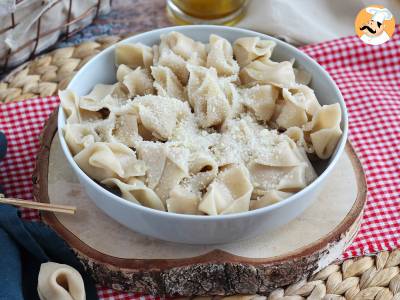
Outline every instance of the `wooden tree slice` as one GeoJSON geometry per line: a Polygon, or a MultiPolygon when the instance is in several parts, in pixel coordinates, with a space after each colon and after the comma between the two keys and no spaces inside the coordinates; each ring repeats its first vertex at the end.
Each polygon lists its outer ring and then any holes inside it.
{"type": "Polygon", "coordinates": [[[165,242],[143,236],[124,227],[107,216],[90,201],[70,168],[62,152],[57,135],[56,113],[53,113],[42,135],[41,147],[34,176],[34,196],[37,201],[78,206],[77,214],[73,216],[49,213],[42,213],[43,220],[63,237],[98,283],[121,290],[173,296],[252,294],[266,294],[277,288],[288,285],[308,276],[326,266],[339,257],[344,250],[351,242],[359,229],[362,213],[366,198],[366,185],[362,167],[349,143],[346,147],[346,151],[316,201],[300,216],[288,224],[272,232],[268,232],[256,238],[234,243],[214,246],[184,245],[165,242]]]}

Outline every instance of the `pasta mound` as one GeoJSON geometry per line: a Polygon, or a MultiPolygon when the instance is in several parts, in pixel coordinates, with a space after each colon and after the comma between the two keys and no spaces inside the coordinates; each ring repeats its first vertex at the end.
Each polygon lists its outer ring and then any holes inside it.
{"type": "Polygon", "coordinates": [[[225,38],[211,34],[207,45],[176,32],[161,36],[161,43],[152,47],[141,44],[119,44],[115,48],[116,74],[117,83],[111,85],[97,84],[87,96],[78,96],[71,90],[60,91],[61,104],[67,117],[64,129],[65,139],[76,162],[85,173],[100,184],[118,189],[124,199],[158,210],[184,214],[215,215],[237,213],[268,206],[288,197],[311,183],[317,176],[309,158],[326,159],[331,156],[342,133],[340,128],[341,112],[338,104],[321,106],[309,84],[312,77],[304,70],[294,67],[291,61],[275,62],[270,59],[276,43],[256,37],[239,38],[232,45],[225,38]]]}

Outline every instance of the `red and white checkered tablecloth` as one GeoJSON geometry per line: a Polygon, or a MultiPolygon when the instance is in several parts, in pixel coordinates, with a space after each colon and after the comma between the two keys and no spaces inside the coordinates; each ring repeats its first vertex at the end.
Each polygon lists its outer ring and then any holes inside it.
{"type": "MultiPolygon", "coordinates": [[[[341,90],[349,110],[350,139],[365,169],[368,187],[368,200],[360,232],[352,244],[343,255],[344,258],[353,257],[385,250],[391,250],[400,247],[400,37],[399,26],[392,40],[380,46],[371,46],[363,44],[357,37],[348,37],[305,47],[301,49],[319,62],[331,75],[341,90]]],[[[39,143],[38,138],[44,122],[59,102],[57,96],[0,105],[0,130],[4,131],[9,141],[9,151],[6,159],[0,166],[0,182],[9,196],[27,199],[32,199],[32,189],[31,176],[39,143]]],[[[154,299],[153,297],[119,293],[106,288],[99,287],[99,299],[154,299]]],[[[25,208],[22,212],[25,218],[37,220],[39,215],[34,211],[25,208]]]]}

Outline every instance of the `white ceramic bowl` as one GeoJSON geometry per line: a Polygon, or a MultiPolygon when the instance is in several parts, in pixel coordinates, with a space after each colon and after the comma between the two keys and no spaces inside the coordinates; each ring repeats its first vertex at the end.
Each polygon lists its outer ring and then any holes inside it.
{"type": "MultiPolygon", "coordinates": [[[[59,135],[63,151],[71,167],[78,177],[80,182],[94,203],[112,218],[131,229],[142,234],[164,240],[181,243],[198,244],[213,244],[230,242],[255,236],[289,222],[303,211],[315,198],[320,188],[325,182],[343,152],[347,137],[348,127],[348,117],[344,101],[340,92],[333,80],[324,69],[304,53],[292,46],[279,40],[263,34],[238,28],[217,26],[194,25],[190,26],[164,28],[144,33],[128,38],[120,43],[135,43],[140,42],[149,46],[159,43],[160,35],[173,31],[178,31],[196,40],[208,43],[209,35],[213,33],[221,36],[232,42],[241,37],[254,36],[275,41],[276,45],[272,58],[279,61],[295,58],[297,64],[312,74],[312,86],[321,104],[339,103],[342,111],[342,119],[341,126],[343,134],[330,160],[320,162],[315,166],[319,175],[317,179],[304,189],[285,200],[270,206],[248,212],[217,216],[205,216],[185,215],[159,211],[132,203],[117,196],[103,188],[83,172],[74,161],[65,141],[62,130],[65,124],[65,116],[63,111],[60,107],[58,118],[59,135]]],[[[74,77],[67,88],[73,90],[79,95],[86,95],[97,83],[104,83],[108,84],[116,82],[116,68],[114,64],[114,45],[104,50],[89,61],[74,77]]]]}

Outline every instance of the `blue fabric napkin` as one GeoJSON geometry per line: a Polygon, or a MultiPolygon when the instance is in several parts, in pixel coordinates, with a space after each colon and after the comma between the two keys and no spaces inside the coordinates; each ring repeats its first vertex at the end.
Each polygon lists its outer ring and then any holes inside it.
{"type": "Polygon", "coordinates": [[[0,131],[0,163],[1,161],[4,157],[5,157],[7,149],[7,141],[4,133],[0,131]]]}
{"type": "Polygon", "coordinates": [[[20,218],[18,214],[18,210],[13,206],[0,204],[0,299],[16,300],[25,299],[39,299],[37,292],[37,283],[40,266],[43,263],[50,261],[69,265],[76,269],[82,276],[85,285],[86,299],[98,299],[95,285],[91,277],[85,272],[83,267],[77,259],[72,251],[67,245],[53,230],[43,223],[25,221],[20,218]]]}
{"type": "MultiPolygon", "coordinates": [[[[37,285],[39,270],[41,264],[50,261],[69,265],[77,270],[81,275],[85,284],[86,299],[91,300],[98,299],[96,288],[92,279],[86,272],[72,251],[65,242],[53,230],[43,223],[22,220],[19,216],[17,208],[10,205],[0,204],[0,300],[38,300],[37,285]]],[[[4,158],[6,145],[6,141],[4,136],[0,131],[0,160],[4,158]]]]}
{"type": "MultiPolygon", "coordinates": [[[[0,164],[6,155],[7,149],[7,141],[6,137],[4,133],[0,131],[0,164]]],[[[0,193],[2,193],[3,189],[0,182],[0,193]]]]}

